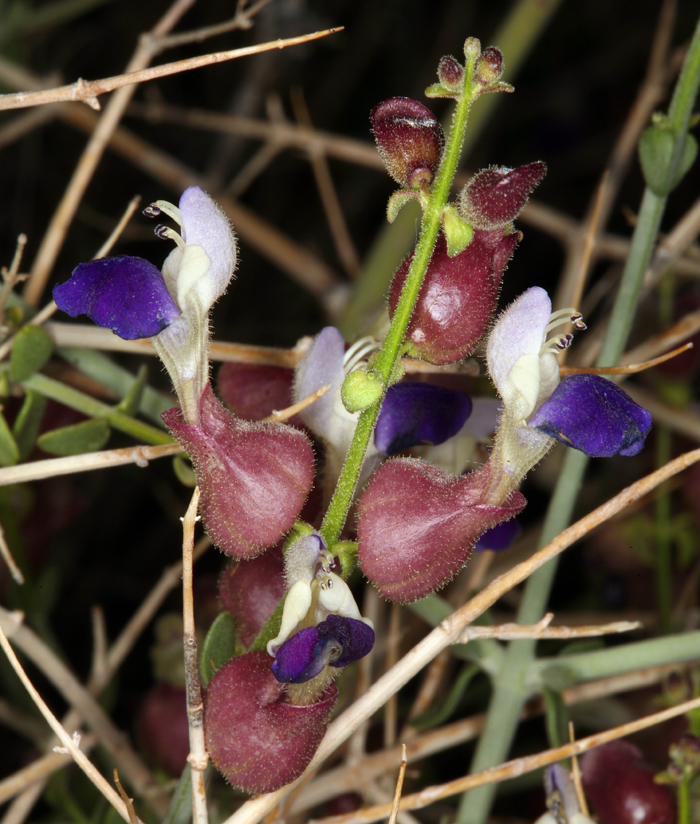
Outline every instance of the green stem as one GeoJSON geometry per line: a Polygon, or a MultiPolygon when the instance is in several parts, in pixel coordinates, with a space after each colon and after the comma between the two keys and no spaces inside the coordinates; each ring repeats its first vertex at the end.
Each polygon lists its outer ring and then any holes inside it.
{"type": "MultiPolygon", "coordinates": [[[[439,170],[423,215],[420,235],[399,301],[385,340],[373,368],[381,377],[384,387],[388,387],[404,338],[432,253],[441,225],[442,216],[458,164],[470,107],[474,99],[473,78],[474,58],[465,67],[465,92],[457,102],[452,124],[439,170]]],[[[328,547],[337,542],[347,517],[367,449],[383,400],[383,395],[375,404],[362,412],[333,496],[320,531],[328,547]]]]}
{"type": "MultiPolygon", "coordinates": [[[[470,768],[471,773],[493,766],[505,760],[516,732],[518,718],[529,692],[525,685],[525,676],[535,657],[535,641],[510,642],[499,675],[493,680],[494,692],[490,702],[486,723],[470,768]],[[515,689],[518,700],[513,699],[515,689]]],[[[617,363],[627,341],[645,272],[656,240],[667,198],[657,196],[647,188],[644,193],[623,275],[597,365],[608,366],[617,363]]],[[[587,455],[571,451],[566,455],[559,483],[549,506],[540,544],[545,545],[570,523],[576,498],[588,461],[587,455]]],[[[700,23],[699,19],[676,87],[669,112],[676,139],[674,158],[679,159],[700,81],[700,23]]],[[[520,624],[536,623],[544,613],[559,560],[555,558],[531,576],[527,582],[517,619],[520,624]]],[[[477,788],[462,796],[457,821],[472,824],[484,824],[488,817],[496,790],[495,784],[477,788]]],[[[669,178],[673,177],[675,170],[671,168],[669,178]]]]}
{"type": "Polygon", "coordinates": [[[690,824],[690,783],[689,778],[686,774],[678,787],[678,824],[690,824]]]}
{"type": "Polygon", "coordinates": [[[697,659],[700,646],[700,630],[688,633],[684,633],[634,642],[609,648],[549,658],[540,659],[530,662],[525,682],[531,693],[547,685],[550,680],[548,673],[561,673],[565,679],[573,684],[589,680],[605,678],[641,668],[656,666],[697,659]]]}
{"type": "Polygon", "coordinates": [[[96,400],[90,396],[37,372],[22,384],[27,388],[32,389],[43,396],[57,401],[90,417],[97,418],[106,418],[112,427],[132,436],[142,443],[158,445],[174,443],[174,439],[164,431],[142,422],[130,416],[116,410],[112,407],[96,400]]]}

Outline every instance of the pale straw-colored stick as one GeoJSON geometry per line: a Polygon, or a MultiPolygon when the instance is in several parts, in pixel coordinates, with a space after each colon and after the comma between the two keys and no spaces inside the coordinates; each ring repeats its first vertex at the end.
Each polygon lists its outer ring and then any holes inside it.
{"type": "MultiPolygon", "coordinates": [[[[700,449],[680,456],[653,473],[638,481],[559,534],[554,540],[527,560],[497,578],[460,609],[446,619],[418,644],[359,699],[330,725],[326,735],[307,769],[314,769],[342,744],[357,726],[369,717],[440,652],[459,639],[466,627],[503,595],[573,543],[669,478],[700,460],[700,449]]],[[[285,797],[295,782],[279,790],[247,801],[239,810],[226,820],[225,824],[254,824],[285,797]]]]}
{"type": "MultiPolygon", "coordinates": [[[[340,766],[323,773],[303,790],[291,806],[291,813],[301,812],[345,792],[350,792],[371,782],[377,775],[392,769],[401,756],[401,749],[397,747],[367,754],[357,763],[340,766]]],[[[561,696],[567,706],[658,684],[672,673],[684,672],[693,665],[693,661],[679,665],[665,665],[646,668],[579,684],[564,691],[561,696]]],[[[411,739],[407,745],[409,757],[414,762],[475,739],[481,732],[485,719],[483,713],[423,733],[411,739]]],[[[531,700],[523,709],[519,720],[525,720],[539,716],[544,712],[544,702],[541,697],[531,700]]]]}
{"type": "MultiPolygon", "coordinates": [[[[145,468],[150,460],[175,455],[183,452],[182,447],[178,443],[161,445],[142,445],[88,453],[60,458],[42,460],[14,466],[0,468],[0,486],[36,480],[63,475],[108,468],[134,463],[141,468],[145,468]]],[[[276,422],[283,422],[312,404],[328,392],[330,385],[326,385],[299,402],[285,409],[273,412],[265,421],[276,422]]],[[[0,552],[2,549],[2,537],[0,533],[0,552]]]]}
{"type": "Polygon", "coordinates": [[[118,794],[94,766],[51,712],[29,679],[16,656],[4,632],[0,626],[0,643],[10,663],[38,708],[66,750],[90,780],[122,817],[125,821],[129,821],[129,815],[126,806],[118,794]]]}
{"type": "Polygon", "coordinates": [[[0,607],[0,628],[13,639],[13,643],[35,664],[86,722],[100,743],[113,758],[115,763],[141,796],[157,785],[151,772],[129,742],[127,737],[115,724],[103,708],[80,682],[61,659],[33,630],[17,621],[17,614],[0,607]]]}
{"type": "MultiPolygon", "coordinates": [[[[573,756],[582,754],[590,749],[650,727],[700,707],[700,697],[646,717],[560,747],[544,751],[535,755],[515,759],[494,767],[440,785],[428,787],[419,792],[403,797],[399,810],[413,810],[422,808],[437,801],[486,784],[496,783],[517,777],[573,756]]],[[[368,824],[388,817],[392,808],[391,803],[366,808],[346,815],[332,816],[315,820],[314,824],[368,824]]]]}
{"type": "MultiPolygon", "coordinates": [[[[66,234],[81,200],[103,155],[105,149],[137,87],[128,85],[116,91],[111,97],[89,138],[71,179],[44,235],[23,294],[26,301],[33,306],[38,305],[66,234]]],[[[154,55],[154,38],[167,34],[193,4],[195,0],[175,0],[151,31],[151,38],[140,38],[138,45],[127,67],[127,73],[140,70],[148,66],[154,55]]]]}
{"type": "Polygon", "coordinates": [[[280,39],[259,45],[203,55],[98,80],[88,81],[81,78],[71,84],[57,88],[31,92],[8,93],[0,96],[0,110],[23,108],[59,102],[82,102],[99,111],[101,108],[97,96],[123,87],[130,86],[187,71],[277,49],[298,45],[342,31],[342,27],[338,27],[284,40],[280,39]]]}
{"type": "Polygon", "coordinates": [[[189,732],[190,752],[187,759],[191,769],[192,801],[194,824],[208,824],[208,815],[204,775],[209,759],[204,740],[203,717],[203,702],[199,671],[199,659],[194,616],[193,585],[193,558],[195,525],[199,518],[197,512],[200,494],[196,486],[185,515],[182,519],[183,529],[183,571],[182,578],[183,600],[183,638],[185,679],[189,732]]]}

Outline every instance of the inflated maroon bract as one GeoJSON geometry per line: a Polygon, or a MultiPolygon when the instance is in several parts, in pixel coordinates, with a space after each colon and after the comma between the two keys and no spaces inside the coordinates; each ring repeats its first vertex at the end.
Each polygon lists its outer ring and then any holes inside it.
{"type": "Polygon", "coordinates": [[[199,425],[186,423],[180,408],[167,410],[162,416],[170,431],[191,457],[200,491],[199,510],[206,529],[214,544],[227,554],[240,558],[253,558],[265,548],[276,544],[284,534],[290,530],[306,499],[313,483],[314,459],[311,445],[305,433],[282,424],[243,421],[233,417],[214,395],[208,383],[200,400],[199,425]]]}
{"type": "Polygon", "coordinates": [[[509,223],[517,218],[532,192],[544,178],[546,173],[546,166],[542,161],[538,161],[513,169],[491,166],[474,175],[460,193],[458,207],[463,218],[477,229],[492,229],[509,223]]]}
{"type": "MultiPolygon", "coordinates": [[[[492,231],[475,231],[472,241],[461,254],[449,257],[444,234],[439,235],[407,332],[412,354],[431,363],[442,365],[459,361],[473,351],[488,329],[496,306],[502,275],[519,239],[518,233],[504,234],[500,228],[492,231]]],[[[389,313],[393,318],[413,256],[409,255],[401,264],[394,276],[389,292],[389,313]]]]}
{"type": "Polygon", "coordinates": [[[272,672],[270,655],[257,650],[234,658],[215,673],[210,682],[204,699],[204,727],[207,749],[216,767],[232,785],[251,793],[271,792],[291,782],[302,773],[313,756],[327,728],[329,717],[337,696],[337,688],[331,683],[318,701],[312,704],[299,706],[288,703],[286,686],[275,678],[272,672]]]}
{"type": "Polygon", "coordinates": [[[420,599],[449,582],[467,561],[477,539],[486,530],[513,517],[524,508],[527,500],[518,492],[514,492],[500,506],[481,502],[488,484],[489,470],[488,463],[466,476],[452,476],[432,464],[413,459],[400,458],[388,461],[374,475],[358,504],[358,521],[359,559],[363,572],[386,598],[393,601],[408,602],[420,599]]]}

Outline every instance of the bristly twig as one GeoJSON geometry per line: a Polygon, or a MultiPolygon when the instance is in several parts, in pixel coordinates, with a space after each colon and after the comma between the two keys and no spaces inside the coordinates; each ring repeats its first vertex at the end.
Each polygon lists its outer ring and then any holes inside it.
{"type": "Polygon", "coordinates": [[[199,660],[195,626],[192,582],[193,584],[193,558],[195,525],[199,518],[197,511],[199,500],[199,488],[195,487],[191,500],[185,515],[182,519],[183,529],[183,635],[185,680],[189,729],[190,752],[188,759],[191,769],[193,818],[194,824],[208,824],[208,815],[204,775],[209,759],[204,740],[203,717],[203,700],[199,672],[199,660]]]}

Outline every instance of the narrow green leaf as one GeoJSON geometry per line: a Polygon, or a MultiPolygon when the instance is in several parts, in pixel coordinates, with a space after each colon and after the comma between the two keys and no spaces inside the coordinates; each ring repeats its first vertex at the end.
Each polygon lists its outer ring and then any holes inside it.
{"type": "Polygon", "coordinates": [[[543,694],[545,705],[545,718],[547,734],[550,746],[552,748],[560,747],[568,743],[569,739],[568,734],[568,728],[569,718],[568,711],[560,692],[545,688],[543,694]]]}
{"type": "Polygon", "coordinates": [[[110,437],[110,426],[107,420],[100,418],[96,418],[73,425],[53,430],[45,433],[38,438],[37,443],[41,449],[52,454],[63,456],[74,455],[97,451],[104,447],[110,437]]]}
{"type": "Polygon", "coordinates": [[[194,472],[190,463],[181,456],[178,455],[173,458],[173,469],[178,480],[185,486],[193,489],[196,485],[196,480],[194,472]]]}
{"type": "Polygon", "coordinates": [[[237,649],[235,622],[230,612],[222,612],[216,618],[208,632],[202,647],[200,662],[200,667],[203,684],[206,686],[215,672],[235,656],[237,649]]]}
{"type": "Polygon", "coordinates": [[[4,415],[0,414],[0,466],[6,466],[15,465],[18,461],[20,457],[20,450],[10,429],[4,417],[4,415]]]}
{"type": "Polygon", "coordinates": [[[135,416],[140,408],[141,402],[148,376],[148,370],[145,364],[140,367],[133,384],[123,399],[116,407],[117,410],[131,416],[135,416]]]}
{"type": "Polygon", "coordinates": [[[439,705],[410,722],[413,728],[419,730],[425,730],[436,727],[446,722],[451,715],[455,712],[472,679],[481,669],[475,664],[470,664],[463,668],[448,695],[439,705]]]}
{"type": "Polygon", "coordinates": [[[50,336],[42,327],[27,325],[17,333],[11,355],[10,362],[12,378],[17,382],[22,382],[30,377],[44,366],[51,356],[54,348],[53,342],[50,336]]]}
{"type": "Polygon", "coordinates": [[[37,439],[41,422],[47,403],[47,399],[32,390],[27,390],[22,406],[13,426],[13,433],[18,446],[21,458],[25,460],[34,447],[37,439]]]}

